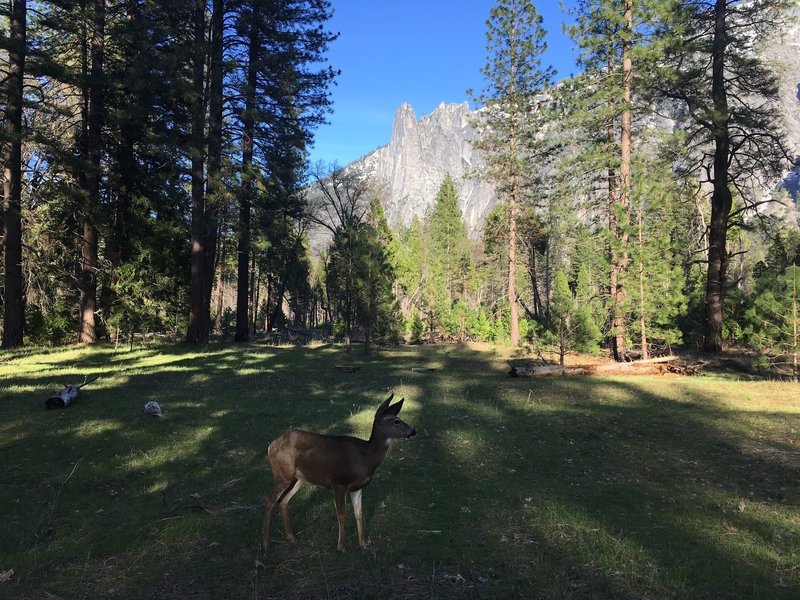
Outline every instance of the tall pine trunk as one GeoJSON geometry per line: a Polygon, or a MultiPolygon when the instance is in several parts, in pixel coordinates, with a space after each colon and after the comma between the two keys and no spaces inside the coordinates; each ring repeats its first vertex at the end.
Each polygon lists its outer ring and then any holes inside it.
{"type": "Polygon", "coordinates": [[[85,176],[83,236],[81,250],[80,305],[80,323],[79,342],[90,343],[97,341],[96,321],[97,301],[98,233],[96,219],[100,198],[101,163],[102,151],[102,131],[104,120],[104,89],[105,0],[95,0],[93,4],[92,31],[90,45],[91,66],[88,84],[88,118],[86,134],[86,148],[89,162],[85,176]]]}
{"type": "Polygon", "coordinates": [[[211,297],[216,269],[220,217],[223,201],[222,171],[223,97],[223,62],[224,0],[213,0],[211,16],[211,35],[209,81],[209,107],[208,152],[205,212],[204,268],[204,284],[203,313],[208,319],[207,330],[211,331],[210,313],[211,297]]]}
{"type": "Polygon", "coordinates": [[[7,138],[3,159],[4,168],[3,205],[4,269],[5,269],[3,331],[2,348],[22,347],[24,330],[24,298],[22,260],[22,231],[21,208],[22,173],[22,105],[27,41],[26,36],[26,19],[27,13],[26,0],[14,0],[11,10],[9,62],[7,82],[6,130],[7,138]]]}
{"type": "MultiPolygon", "coordinates": [[[[622,361],[627,353],[625,323],[622,307],[622,300],[621,289],[623,289],[621,268],[619,254],[618,242],[620,235],[616,209],[618,198],[617,173],[613,166],[609,166],[607,174],[608,186],[607,198],[608,210],[609,246],[608,248],[610,268],[609,281],[609,286],[611,309],[611,335],[612,355],[616,361],[622,361]]],[[[609,117],[607,124],[607,134],[609,143],[613,143],[615,136],[615,125],[613,117],[609,117]]]]}
{"type": "Polygon", "coordinates": [[[249,305],[248,301],[250,241],[250,223],[254,176],[253,171],[253,150],[256,101],[257,69],[259,42],[259,6],[257,2],[253,7],[248,44],[248,61],[246,79],[245,106],[242,118],[243,123],[241,191],[239,197],[240,204],[239,217],[239,231],[237,259],[237,304],[235,341],[247,341],[249,337],[249,305]]]}
{"type": "Polygon", "coordinates": [[[732,195],[729,187],[728,166],[730,149],[729,112],[724,70],[725,66],[727,43],[727,26],[726,22],[727,4],[726,0],[716,0],[712,64],[712,98],[714,110],[711,118],[714,130],[714,162],[713,189],[711,201],[711,216],[709,228],[709,243],[705,306],[706,323],[704,349],[709,352],[720,352],[723,348],[723,309],[727,286],[727,271],[728,265],[727,240],[728,220],[732,205],[732,195]]]}
{"type": "Polygon", "coordinates": [[[190,146],[191,166],[191,196],[192,200],[191,221],[191,270],[189,318],[187,333],[187,343],[194,345],[204,345],[209,337],[210,315],[205,301],[205,243],[206,239],[205,232],[204,143],[205,111],[204,85],[205,47],[205,1],[193,0],[193,25],[192,90],[190,106],[191,120],[190,146]]]}
{"type": "Polygon", "coordinates": [[[516,287],[516,254],[517,220],[516,216],[517,208],[517,202],[515,193],[513,191],[509,197],[509,215],[508,228],[509,232],[508,251],[508,298],[510,313],[510,344],[513,349],[519,345],[519,320],[516,287]]]}
{"type": "Polygon", "coordinates": [[[649,346],[647,338],[647,321],[646,300],[645,287],[644,283],[645,279],[644,246],[644,205],[642,201],[639,207],[638,214],[638,246],[639,256],[638,263],[639,285],[640,319],[641,341],[641,359],[645,360],[649,359],[649,346]]]}
{"type": "Polygon", "coordinates": [[[626,304],[628,295],[626,285],[626,277],[629,260],[628,244],[629,240],[631,182],[632,147],[632,67],[631,48],[633,31],[632,10],[632,0],[626,0],[624,12],[624,26],[622,46],[622,108],[620,118],[621,134],[620,143],[619,192],[618,203],[611,209],[615,211],[615,234],[611,244],[617,246],[612,251],[612,261],[613,277],[616,288],[613,294],[614,302],[614,341],[612,350],[616,361],[624,360],[627,354],[627,317],[626,304]]]}

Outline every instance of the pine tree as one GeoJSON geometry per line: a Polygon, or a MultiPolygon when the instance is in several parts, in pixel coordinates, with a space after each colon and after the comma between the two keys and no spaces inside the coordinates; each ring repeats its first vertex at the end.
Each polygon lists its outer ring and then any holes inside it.
{"type": "Polygon", "coordinates": [[[433,256],[433,262],[436,266],[447,294],[447,301],[452,305],[462,293],[464,285],[463,278],[469,258],[469,240],[466,226],[463,221],[462,213],[458,205],[458,196],[454,180],[448,175],[441,184],[433,207],[427,218],[430,235],[430,246],[433,256]]]}
{"type": "Polygon", "coordinates": [[[25,75],[25,62],[28,44],[26,32],[27,18],[26,0],[14,0],[11,7],[9,58],[9,69],[6,86],[5,133],[3,159],[4,177],[2,222],[3,226],[4,280],[3,331],[2,348],[22,347],[25,321],[22,258],[22,138],[23,86],[25,75]]]}
{"type": "Polygon", "coordinates": [[[187,92],[187,102],[189,106],[190,124],[189,146],[191,189],[191,249],[189,309],[186,342],[192,345],[202,345],[208,342],[210,331],[210,306],[205,304],[206,276],[206,226],[205,161],[206,143],[205,132],[207,108],[205,90],[205,64],[207,55],[206,32],[206,4],[204,0],[186,0],[189,13],[191,17],[191,36],[188,41],[190,55],[191,75],[190,86],[187,92]]]}
{"type": "Polygon", "coordinates": [[[470,255],[470,244],[467,232],[458,203],[458,196],[453,179],[447,176],[441,184],[434,204],[425,219],[425,229],[428,242],[425,246],[425,255],[422,266],[423,296],[430,319],[430,333],[442,328],[447,335],[453,336],[458,333],[460,321],[453,313],[454,306],[465,290],[465,276],[469,269],[470,255]]]}
{"type": "Polygon", "coordinates": [[[550,303],[552,319],[555,327],[558,341],[559,364],[564,367],[564,359],[568,348],[568,344],[570,319],[574,311],[573,297],[568,282],[567,278],[563,271],[559,270],[554,277],[552,298],[550,303]]]}
{"type": "Polygon", "coordinates": [[[730,255],[727,245],[728,230],[735,215],[733,208],[733,189],[743,199],[745,210],[754,207],[748,184],[777,178],[789,161],[779,118],[777,78],[759,54],[759,45],[777,30],[781,17],[782,2],[770,0],[747,2],[678,0],[663,18],[657,33],[657,40],[664,53],[660,71],[656,71],[659,93],[683,105],[689,123],[684,133],[684,144],[690,151],[682,169],[686,173],[696,174],[713,189],[710,195],[711,213],[707,239],[708,255],[705,300],[705,351],[716,352],[723,350],[723,309],[728,288],[728,270],[730,255]]]}
{"type": "Polygon", "coordinates": [[[627,352],[627,342],[630,252],[629,244],[631,194],[636,184],[632,179],[634,88],[633,58],[640,40],[641,21],[646,19],[647,2],[637,2],[635,7],[632,0],[580,0],[573,10],[577,23],[566,30],[580,47],[579,64],[585,71],[564,89],[561,95],[569,114],[569,121],[583,133],[583,147],[579,161],[599,181],[604,179],[608,238],[611,329],[610,336],[613,355],[616,360],[623,360],[627,352]]]}
{"type": "Polygon", "coordinates": [[[682,244],[680,226],[676,219],[684,201],[667,165],[653,158],[636,165],[635,176],[638,183],[632,198],[632,205],[638,218],[632,235],[636,240],[630,251],[636,278],[636,286],[632,286],[632,319],[631,334],[639,336],[642,359],[649,358],[651,344],[673,345],[682,342],[682,334],[677,325],[677,318],[686,311],[685,279],[682,269],[680,253],[682,244]],[[650,175],[645,178],[645,169],[650,175]]]}
{"type": "Polygon", "coordinates": [[[800,374],[798,359],[800,352],[800,314],[798,310],[798,292],[800,292],[800,267],[792,265],[774,282],[771,289],[766,290],[757,297],[752,307],[746,314],[746,319],[749,324],[745,334],[750,344],[768,355],[771,363],[777,364],[786,360],[791,365],[792,380],[797,382],[800,374]]]}
{"type": "Polygon", "coordinates": [[[536,116],[542,114],[535,97],[551,85],[554,74],[552,67],[542,67],[541,58],[546,49],[545,36],[541,18],[532,2],[517,0],[498,0],[487,22],[487,65],[481,70],[487,82],[483,93],[474,98],[477,103],[486,107],[476,125],[480,133],[476,147],[483,151],[487,166],[485,176],[496,184],[499,196],[508,204],[507,239],[507,295],[509,310],[510,343],[513,348],[519,344],[519,322],[516,284],[517,272],[517,222],[519,207],[530,199],[532,174],[536,172],[526,145],[536,132],[536,116]]]}
{"type": "MultiPolygon", "coordinates": [[[[337,75],[336,71],[324,64],[325,52],[336,36],[325,29],[324,24],[331,16],[331,4],[326,0],[256,0],[252,2],[237,2],[236,13],[237,38],[233,52],[242,66],[234,84],[240,93],[234,102],[239,112],[242,143],[241,156],[241,190],[239,197],[237,295],[237,341],[247,340],[249,292],[252,283],[248,278],[250,259],[251,216],[254,208],[264,211],[272,208],[300,213],[297,209],[300,173],[305,169],[305,146],[311,142],[314,129],[323,122],[330,109],[328,89],[337,75]],[[257,194],[254,183],[259,172],[268,183],[268,193],[257,194]]],[[[263,222],[272,220],[267,216],[263,222]]]]}
{"type": "Polygon", "coordinates": [[[106,17],[105,0],[93,0],[91,7],[91,16],[88,39],[89,51],[88,76],[83,85],[85,153],[86,168],[82,178],[84,199],[83,208],[83,229],[80,272],[80,325],[78,341],[88,343],[97,342],[97,274],[99,266],[98,251],[98,227],[102,172],[101,163],[104,152],[102,135],[105,111],[105,37],[106,17]]]}

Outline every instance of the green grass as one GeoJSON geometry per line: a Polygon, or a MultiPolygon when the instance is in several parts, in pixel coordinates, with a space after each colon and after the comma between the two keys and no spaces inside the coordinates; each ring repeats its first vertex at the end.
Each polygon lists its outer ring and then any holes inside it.
{"type": "Polygon", "coordinates": [[[1,598],[208,598],[800,598],[800,389],[794,384],[713,377],[636,377],[528,380],[507,378],[502,355],[467,347],[399,347],[368,357],[332,346],[281,348],[257,345],[212,347],[204,353],[167,345],[115,352],[107,346],[0,355],[0,573],[15,569],[10,582],[0,583],[1,598]],[[407,400],[401,416],[420,432],[415,439],[395,445],[364,495],[369,551],[358,550],[354,518],[348,513],[347,554],[336,553],[336,521],[331,492],[304,487],[289,506],[298,543],[285,543],[278,518],[273,518],[271,553],[260,550],[263,498],[272,485],[265,460],[267,443],[289,427],[368,436],[373,411],[390,389],[407,400]],[[97,374],[103,377],[86,387],[77,403],[63,410],[44,411],[44,400],[52,390],[97,374]],[[143,405],[156,399],[165,411],[161,420],[144,416],[143,405]],[[332,367],[344,363],[362,366],[355,374],[340,373],[332,367]],[[439,367],[429,374],[410,371],[418,365],[439,367]]]}

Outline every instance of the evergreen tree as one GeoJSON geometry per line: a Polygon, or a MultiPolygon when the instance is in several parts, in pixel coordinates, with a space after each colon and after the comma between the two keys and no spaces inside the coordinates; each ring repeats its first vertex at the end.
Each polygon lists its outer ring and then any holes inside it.
{"type": "Polygon", "coordinates": [[[323,122],[330,109],[328,89],[338,73],[323,63],[328,46],[337,37],[325,29],[324,25],[331,15],[331,4],[326,0],[257,0],[252,2],[237,1],[236,22],[237,37],[234,52],[241,66],[235,84],[240,93],[234,102],[239,110],[242,141],[237,283],[237,340],[246,340],[247,336],[250,251],[250,221],[254,203],[267,197],[256,193],[254,185],[258,172],[267,181],[272,195],[282,192],[283,198],[277,202],[266,202],[260,209],[274,208],[289,209],[289,204],[297,204],[300,173],[305,169],[305,148],[311,141],[314,129],[323,122]]]}
{"type": "Polygon", "coordinates": [[[498,0],[487,22],[487,65],[481,70],[487,82],[483,93],[474,98],[477,103],[486,107],[476,125],[480,133],[476,147],[483,151],[487,166],[485,176],[496,185],[498,193],[508,205],[507,238],[507,294],[510,320],[509,325],[511,346],[517,346],[519,342],[518,300],[516,287],[517,269],[517,221],[519,207],[529,199],[531,191],[531,174],[536,171],[525,143],[537,132],[536,116],[542,114],[535,97],[551,85],[554,72],[552,68],[542,66],[541,58],[546,49],[545,36],[541,18],[532,2],[517,0],[498,0]]]}
{"type": "Polygon", "coordinates": [[[10,24],[10,34],[8,46],[9,62],[6,87],[5,131],[2,156],[4,173],[2,223],[3,229],[4,278],[3,330],[2,347],[11,348],[22,346],[24,330],[24,291],[22,261],[22,139],[23,86],[25,75],[25,62],[28,44],[27,37],[27,6],[25,0],[13,0],[11,7],[10,24]]]}
{"type": "Polygon", "coordinates": [[[558,270],[556,273],[554,280],[552,297],[550,305],[552,318],[556,331],[558,342],[559,364],[564,367],[564,361],[568,346],[569,329],[570,319],[574,311],[573,300],[567,278],[563,271],[558,270]]]}
{"type": "Polygon", "coordinates": [[[396,274],[399,287],[400,308],[405,319],[409,320],[413,317],[420,319],[419,315],[423,281],[422,276],[425,257],[425,235],[423,223],[416,214],[409,225],[400,227],[397,236],[398,241],[396,253],[396,274]]]}
{"type": "Polygon", "coordinates": [[[463,278],[470,257],[469,240],[466,226],[463,221],[462,213],[458,205],[458,196],[453,179],[448,175],[442,183],[437,194],[436,200],[427,219],[430,235],[430,247],[433,255],[432,260],[442,281],[446,295],[446,301],[452,305],[463,292],[464,283],[463,278]]]}
{"type": "Polygon", "coordinates": [[[631,256],[636,274],[636,286],[632,286],[632,333],[639,336],[642,359],[648,359],[652,343],[673,345],[682,342],[682,334],[677,324],[678,317],[686,311],[685,281],[679,253],[683,244],[676,215],[682,201],[677,187],[670,177],[669,167],[653,159],[636,166],[635,175],[638,184],[633,193],[632,204],[638,217],[635,231],[636,244],[631,247],[631,256]],[[649,181],[641,171],[646,168],[650,174],[649,181]]]}
{"type": "Polygon", "coordinates": [[[441,184],[434,204],[426,217],[425,225],[428,242],[425,246],[425,255],[422,266],[424,297],[427,310],[430,316],[430,333],[433,334],[435,329],[441,328],[449,336],[457,335],[460,325],[460,319],[454,316],[454,306],[464,293],[465,281],[464,276],[469,271],[470,253],[470,244],[467,232],[458,203],[458,196],[453,179],[447,176],[441,184]]]}
{"type": "Polygon", "coordinates": [[[800,289],[800,267],[792,264],[773,284],[772,289],[766,290],[756,298],[754,303],[745,316],[749,325],[745,333],[746,338],[753,347],[766,353],[772,365],[787,361],[791,367],[793,381],[797,382],[800,374],[798,359],[800,352],[800,313],[798,313],[798,293],[800,289]]]}
{"type": "Polygon", "coordinates": [[[105,41],[106,13],[105,0],[94,0],[91,4],[87,28],[88,62],[84,63],[83,69],[89,71],[82,84],[83,102],[81,144],[85,169],[79,176],[83,190],[83,228],[79,284],[80,292],[79,311],[80,317],[79,342],[92,343],[97,341],[97,275],[99,266],[98,247],[98,228],[102,173],[100,164],[104,154],[102,133],[105,119],[105,41]]]}
{"type": "Polygon", "coordinates": [[[629,273],[630,264],[631,196],[637,184],[632,177],[634,130],[633,132],[634,90],[643,78],[634,79],[634,60],[641,47],[642,30],[646,28],[651,2],[645,1],[635,3],[630,0],[580,0],[573,10],[577,23],[566,30],[580,47],[579,64],[585,71],[563,88],[561,98],[568,111],[570,123],[580,131],[583,143],[578,163],[593,175],[595,189],[583,190],[594,196],[602,180],[605,192],[608,240],[609,268],[608,284],[611,322],[610,340],[615,360],[623,360],[627,352],[627,337],[630,289],[629,273]]]}
{"type": "Polygon", "coordinates": [[[759,45],[777,30],[782,14],[780,1],[766,0],[747,2],[677,0],[662,20],[657,38],[664,55],[658,75],[659,93],[683,105],[688,122],[683,135],[683,143],[690,151],[682,168],[684,172],[698,174],[712,189],[710,196],[711,214],[708,229],[708,264],[705,295],[705,351],[716,352],[723,350],[723,309],[728,286],[729,251],[727,246],[728,232],[733,214],[733,189],[738,192],[745,204],[744,209],[752,208],[749,183],[777,178],[788,163],[789,155],[784,142],[778,111],[778,92],[777,79],[767,63],[759,55],[759,45]]]}

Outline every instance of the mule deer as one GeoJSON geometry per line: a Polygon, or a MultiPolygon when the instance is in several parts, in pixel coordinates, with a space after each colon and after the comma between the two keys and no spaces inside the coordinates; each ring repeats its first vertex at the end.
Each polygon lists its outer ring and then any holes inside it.
{"type": "Polygon", "coordinates": [[[367,548],[364,532],[362,500],[362,490],[371,480],[376,470],[383,460],[390,444],[397,439],[414,437],[416,431],[397,417],[405,399],[390,406],[393,393],[379,407],[376,412],[369,441],[349,436],[332,436],[297,430],[286,431],[268,446],[268,456],[273,478],[273,489],[266,502],[263,530],[264,550],[268,550],[271,513],[275,503],[279,503],[286,537],[289,542],[294,542],[294,534],[289,521],[287,504],[305,482],[332,490],[334,494],[338,521],[338,539],[337,550],[344,551],[345,495],[349,491],[356,520],[360,548],[367,548]]]}

